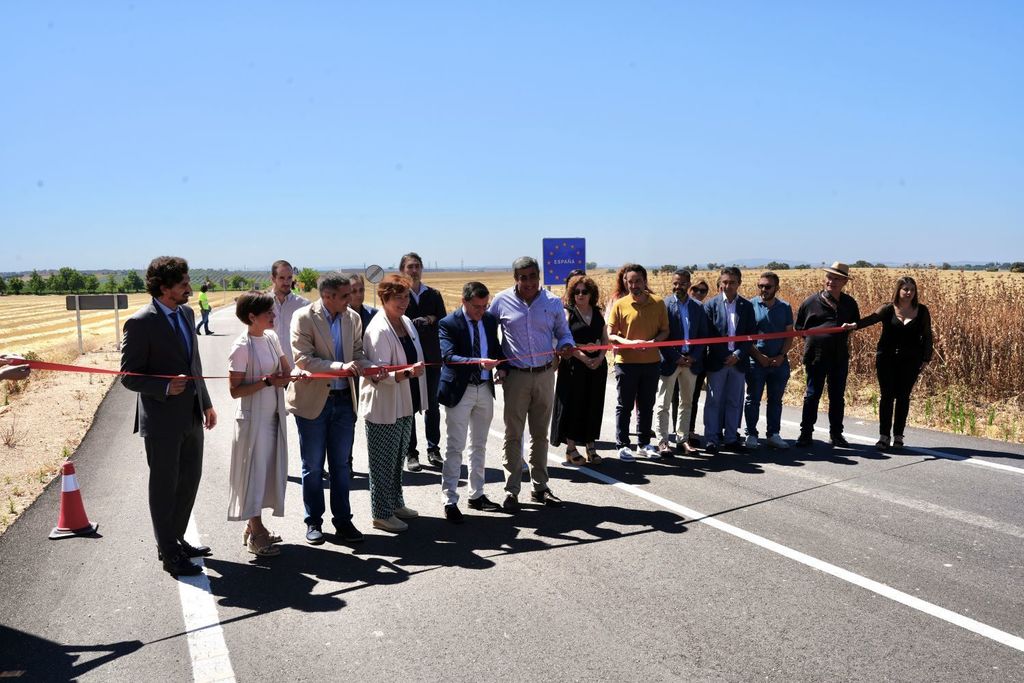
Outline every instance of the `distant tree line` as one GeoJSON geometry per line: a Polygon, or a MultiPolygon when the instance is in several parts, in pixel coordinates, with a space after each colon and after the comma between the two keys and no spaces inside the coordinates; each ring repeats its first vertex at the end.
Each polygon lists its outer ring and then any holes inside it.
{"type": "MultiPolygon", "coordinates": [[[[123,274],[113,273],[106,274],[84,273],[70,267],[63,267],[44,276],[34,269],[28,276],[18,275],[0,276],[0,295],[22,295],[117,293],[137,293],[145,290],[145,284],[138,271],[130,270],[123,274]]],[[[265,273],[224,273],[224,277],[216,278],[201,270],[191,272],[193,289],[197,291],[201,285],[206,284],[209,291],[215,291],[225,283],[231,290],[269,289],[271,282],[265,273]]],[[[316,283],[318,273],[312,270],[312,288],[316,283]]]]}

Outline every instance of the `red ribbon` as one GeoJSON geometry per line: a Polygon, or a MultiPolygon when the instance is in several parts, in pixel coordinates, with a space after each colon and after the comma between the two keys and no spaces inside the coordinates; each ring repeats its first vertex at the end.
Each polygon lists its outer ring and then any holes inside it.
{"type": "MultiPolygon", "coordinates": [[[[703,338],[687,340],[671,340],[624,345],[620,344],[594,345],[585,345],[574,347],[582,351],[635,350],[691,345],[709,345],[733,342],[754,342],[760,340],[782,339],[794,337],[823,336],[847,331],[843,326],[805,330],[703,338]]],[[[183,378],[179,375],[167,375],[140,373],[13,358],[8,358],[10,365],[27,365],[33,370],[160,378],[169,380],[183,378]]],[[[311,373],[304,376],[310,379],[335,379],[341,377],[362,376],[362,373],[346,370],[341,370],[336,372],[311,373]]],[[[500,362],[506,362],[539,356],[554,355],[554,350],[506,359],[500,362]]],[[[401,365],[375,366],[382,367],[389,372],[412,368],[412,364],[401,365]]],[[[186,376],[185,379],[228,379],[228,376],[210,376],[186,376]]],[[[477,365],[479,361],[462,361],[447,364],[452,365],[477,365]]],[[[424,365],[441,365],[441,363],[427,363],[424,365]]]]}

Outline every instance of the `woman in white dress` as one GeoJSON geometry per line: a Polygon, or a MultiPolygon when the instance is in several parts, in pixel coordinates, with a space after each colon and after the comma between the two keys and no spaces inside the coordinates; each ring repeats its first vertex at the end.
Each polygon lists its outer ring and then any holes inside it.
{"type": "Polygon", "coordinates": [[[271,556],[279,554],[280,538],[265,527],[261,517],[263,508],[271,508],[273,516],[283,517],[287,470],[286,408],[283,388],[290,382],[291,367],[282,351],[279,339],[273,330],[274,316],[272,296],[252,291],[240,296],[236,304],[236,316],[249,327],[234,341],[229,358],[229,384],[231,397],[241,399],[235,420],[231,459],[228,520],[248,520],[243,536],[243,542],[252,553],[258,556],[271,556]]]}

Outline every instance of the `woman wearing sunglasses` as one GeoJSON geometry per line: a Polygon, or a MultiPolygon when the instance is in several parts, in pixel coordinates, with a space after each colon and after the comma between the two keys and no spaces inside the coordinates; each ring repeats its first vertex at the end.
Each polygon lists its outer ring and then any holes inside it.
{"type": "MultiPolygon", "coordinates": [[[[697,409],[701,391],[704,386],[706,378],[706,374],[703,370],[697,375],[692,398],[692,410],[690,418],[689,432],[690,436],[689,441],[690,446],[695,448],[700,445],[700,440],[694,436],[698,411],[697,409]]],[[[700,303],[703,303],[709,292],[709,284],[703,279],[690,286],[688,291],[690,297],[700,303]]]]}
{"type": "MultiPolygon", "coordinates": [[[[597,464],[603,460],[596,452],[595,443],[600,433],[608,371],[604,351],[585,351],[575,348],[570,358],[561,362],[558,367],[551,430],[551,444],[557,446],[565,442],[567,462],[576,465],[597,464]],[[576,449],[577,444],[585,444],[585,456],[576,449]]],[[[598,306],[599,290],[593,279],[585,276],[575,276],[569,280],[563,300],[569,326],[577,346],[592,344],[608,344],[605,321],[598,306]]]]}

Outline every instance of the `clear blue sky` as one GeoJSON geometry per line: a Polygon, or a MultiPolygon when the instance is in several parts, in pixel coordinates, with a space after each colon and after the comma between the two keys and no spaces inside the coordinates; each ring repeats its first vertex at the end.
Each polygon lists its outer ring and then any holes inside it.
{"type": "Polygon", "coordinates": [[[393,264],[408,249],[444,266],[507,263],[520,254],[539,255],[542,237],[587,237],[589,261],[660,264],[774,258],[796,261],[894,261],[1024,260],[1024,8],[1020,2],[771,2],[677,2],[444,2],[4,3],[0,9],[0,271],[58,267],[143,267],[155,254],[182,254],[196,267],[264,267],[279,256],[303,265],[393,264]]]}

